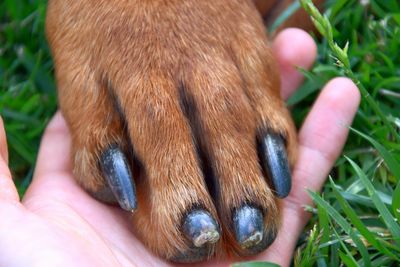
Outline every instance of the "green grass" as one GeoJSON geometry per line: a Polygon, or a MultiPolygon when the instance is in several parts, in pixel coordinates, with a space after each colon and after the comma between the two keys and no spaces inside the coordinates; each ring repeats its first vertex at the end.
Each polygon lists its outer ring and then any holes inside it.
{"type": "Polygon", "coordinates": [[[329,184],[325,186],[322,194],[310,193],[317,207],[311,211],[316,214],[311,224],[318,229],[320,237],[317,243],[310,237],[308,242],[320,248],[310,255],[300,250],[298,259],[314,259],[316,266],[338,266],[342,264],[349,266],[397,266],[400,261],[400,226],[398,222],[400,202],[399,122],[400,96],[400,3],[396,1],[371,1],[366,5],[360,5],[358,1],[335,1],[324,18],[305,0],[301,3],[311,15],[324,38],[320,46],[326,56],[310,75],[319,74],[318,70],[335,66],[335,72],[352,78],[359,88],[362,95],[362,102],[353,126],[352,132],[345,148],[344,155],[338,162],[329,184]]]}
{"type": "Polygon", "coordinates": [[[19,189],[22,194],[31,179],[41,135],[49,119],[56,109],[55,87],[52,72],[52,62],[46,42],[44,32],[44,19],[47,1],[9,0],[0,1],[0,115],[4,118],[8,142],[11,168],[19,189]]]}
{"type": "MultiPolygon", "coordinates": [[[[311,71],[305,73],[307,80],[298,93],[290,99],[297,124],[301,123],[320,89],[331,78],[337,76],[348,76],[357,82],[363,97],[342,157],[338,160],[328,182],[321,193],[309,192],[317,206],[306,208],[314,215],[298,243],[298,248],[293,262],[295,266],[398,266],[400,261],[400,141],[400,4],[398,0],[373,1],[337,0],[328,2],[326,17],[329,21],[314,12],[324,36],[318,41],[319,55],[317,63],[311,71]]],[[[30,181],[41,135],[46,124],[56,109],[55,87],[52,75],[52,64],[44,34],[44,18],[46,2],[39,0],[5,0],[0,3],[0,113],[5,121],[10,153],[10,165],[21,194],[30,181]]]]}

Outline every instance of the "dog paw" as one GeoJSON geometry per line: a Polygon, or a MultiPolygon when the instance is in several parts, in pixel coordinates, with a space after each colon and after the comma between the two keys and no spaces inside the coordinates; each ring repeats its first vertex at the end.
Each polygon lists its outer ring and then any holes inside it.
{"type": "Polygon", "coordinates": [[[60,105],[63,114],[70,128],[73,143],[72,152],[74,174],[78,182],[97,199],[109,203],[117,203],[123,210],[132,211],[132,223],[137,236],[155,253],[170,260],[182,262],[200,261],[216,255],[252,255],[264,250],[273,242],[279,229],[280,217],[277,199],[287,197],[291,188],[290,167],[294,162],[296,154],[295,128],[279,93],[279,76],[264,31],[261,19],[251,1],[69,1],[53,0],[48,3],[47,34],[54,58],[60,105]]]}

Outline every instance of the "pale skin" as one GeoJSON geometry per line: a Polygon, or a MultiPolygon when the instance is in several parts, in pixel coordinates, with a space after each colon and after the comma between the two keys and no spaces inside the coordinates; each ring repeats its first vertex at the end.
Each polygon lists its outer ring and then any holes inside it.
{"type": "MultiPolygon", "coordinates": [[[[171,264],[152,255],[133,235],[129,223],[129,214],[116,207],[105,205],[93,199],[77,185],[71,173],[71,164],[69,159],[70,141],[69,133],[61,114],[57,113],[48,125],[42,140],[33,181],[23,199],[19,198],[8,167],[8,155],[5,134],[2,121],[0,122],[0,266],[171,266],[171,264]]],[[[348,134],[348,126],[352,122],[360,101],[359,91],[351,81],[345,78],[335,78],[324,87],[299,131],[299,157],[293,172],[293,186],[289,197],[281,201],[282,208],[283,224],[275,242],[264,252],[247,260],[261,260],[274,262],[284,266],[289,266],[297,240],[311,214],[304,211],[304,205],[313,205],[306,189],[316,191],[320,190],[335,161],[340,154],[348,134]]],[[[316,46],[309,34],[297,29],[287,29],[280,33],[273,42],[273,49],[280,66],[282,81],[282,96],[286,99],[297,89],[303,78],[294,66],[309,68],[314,62],[316,55],[316,46]]],[[[217,262],[213,260],[196,266],[227,266],[231,262],[227,260],[217,262]]]]}

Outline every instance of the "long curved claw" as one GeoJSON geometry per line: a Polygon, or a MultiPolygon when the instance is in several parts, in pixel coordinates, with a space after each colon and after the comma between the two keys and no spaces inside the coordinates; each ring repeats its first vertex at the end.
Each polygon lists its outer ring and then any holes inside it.
{"type": "Polygon", "coordinates": [[[127,160],[124,154],[118,146],[114,145],[107,149],[103,152],[100,158],[100,165],[104,176],[115,198],[118,202],[121,208],[127,211],[134,211],[137,207],[137,203],[135,185],[133,181],[131,171],[127,160]]]}
{"type": "Polygon", "coordinates": [[[291,174],[286,150],[283,138],[278,134],[270,132],[262,137],[259,141],[260,149],[261,163],[264,170],[268,175],[274,189],[277,197],[282,198],[287,197],[290,192],[291,188],[291,174]]]}

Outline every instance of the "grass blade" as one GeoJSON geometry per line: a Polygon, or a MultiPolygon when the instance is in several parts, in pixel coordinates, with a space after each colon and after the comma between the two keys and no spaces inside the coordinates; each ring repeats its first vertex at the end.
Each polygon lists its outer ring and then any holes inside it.
{"type": "Polygon", "coordinates": [[[396,161],[396,160],[386,148],[372,138],[359,131],[355,129],[350,127],[351,130],[371,143],[377,150],[384,160],[385,163],[388,168],[392,173],[396,179],[397,183],[400,179],[400,163],[396,161]]]}
{"type": "Polygon", "coordinates": [[[349,158],[345,157],[349,161],[356,173],[363,183],[371,199],[374,203],[382,218],[392,235],[398,245],[400,245],[400,227],[395,220],[393,216],[379,197],[373,185],[366,176],[365,174],[356,163],[349,158]]]}
{"type": "Polygon", "coordinates": [[[294,266],[301,267],[315,266],[315,263],[318,259],[317,253],[319,248],[320,239],[318,234],[319,232],[316,225],[315,224],[312,230],[311,230],[309,235],[308,238],[307,245],[303,248],[301,253],[296,253],[295,256],[294,262],[294,266]]]}
{"type": "Polygon", "coordinates": [[[346,254],[341,251],[339,251],[339,255],[341,259],[345,264],[346,266],[353,267],[358,267],[357,263],[355,262],[354,258],[352,258],[346,254]]]}
{"type": "Polygon", "coordinates": [[[341,207],[343,211],[346,215],[350,221],[357,229],[364,238],[373,246],[381,252],[385,254],[394,259],[399,260],[399,258],[389,250],[380,243],[364,224],[355,212],[340,193],[332,179],[330,177],[330,184],[331,182],[333,192],[341,207]]]}
{"type": "Polygon", "coordinates": [[[394,213],[398,223],[399,221],[400,223],[400,181],[397,185],[393,195],[392,208],[394,213]]]}
{"type": "Polygon", "coordinates": [[[344,231],[351,237],[353,241],[356,245],[359,250],[359,251],[362,256],[364,263],[365,266],[371,266],[371,262],[368,251],[363,243],[356,233],[354,231],[351,225],[344,219],[342,215],[317,194],[311,191],[308,192],[311,196],[314,202],[326,210],[326,211],[333,220],[337,222],[344,231]]]}
{"type": "Polygon", "coordinates": [[[357,263],[357,262],[344,243],[341,239],[339,235],[335,229],[333,228],[334,235],[335,235],[340,244],[343,248],[345,250],[346,254],[339,250],[339,256],[345,264],[347,266],[353,267],[357,267],[359,266],[357,263]]]}
{"type": "Polygon", "coordinates": [[[271,26],[270,28],[270,32],[272,33],[280,26],[292,15],[300,8],[300,3],[297,1],[295,1],[279,16],[271,26]]]}
{"type": "MultiPolygon", "coordinates": [[[[325,243],[329,241],[330,239],[329,222],[329,216],[326,211],[326,210],[322,208],[318,208],[318,216],[320,228],[322,232],[321,235],[320,243],[325,243]]],[[[329,247],[327,246],[328,247],[320,248],[320,253],[323,255],[328,255],[329,251],[329,247]]]]}

